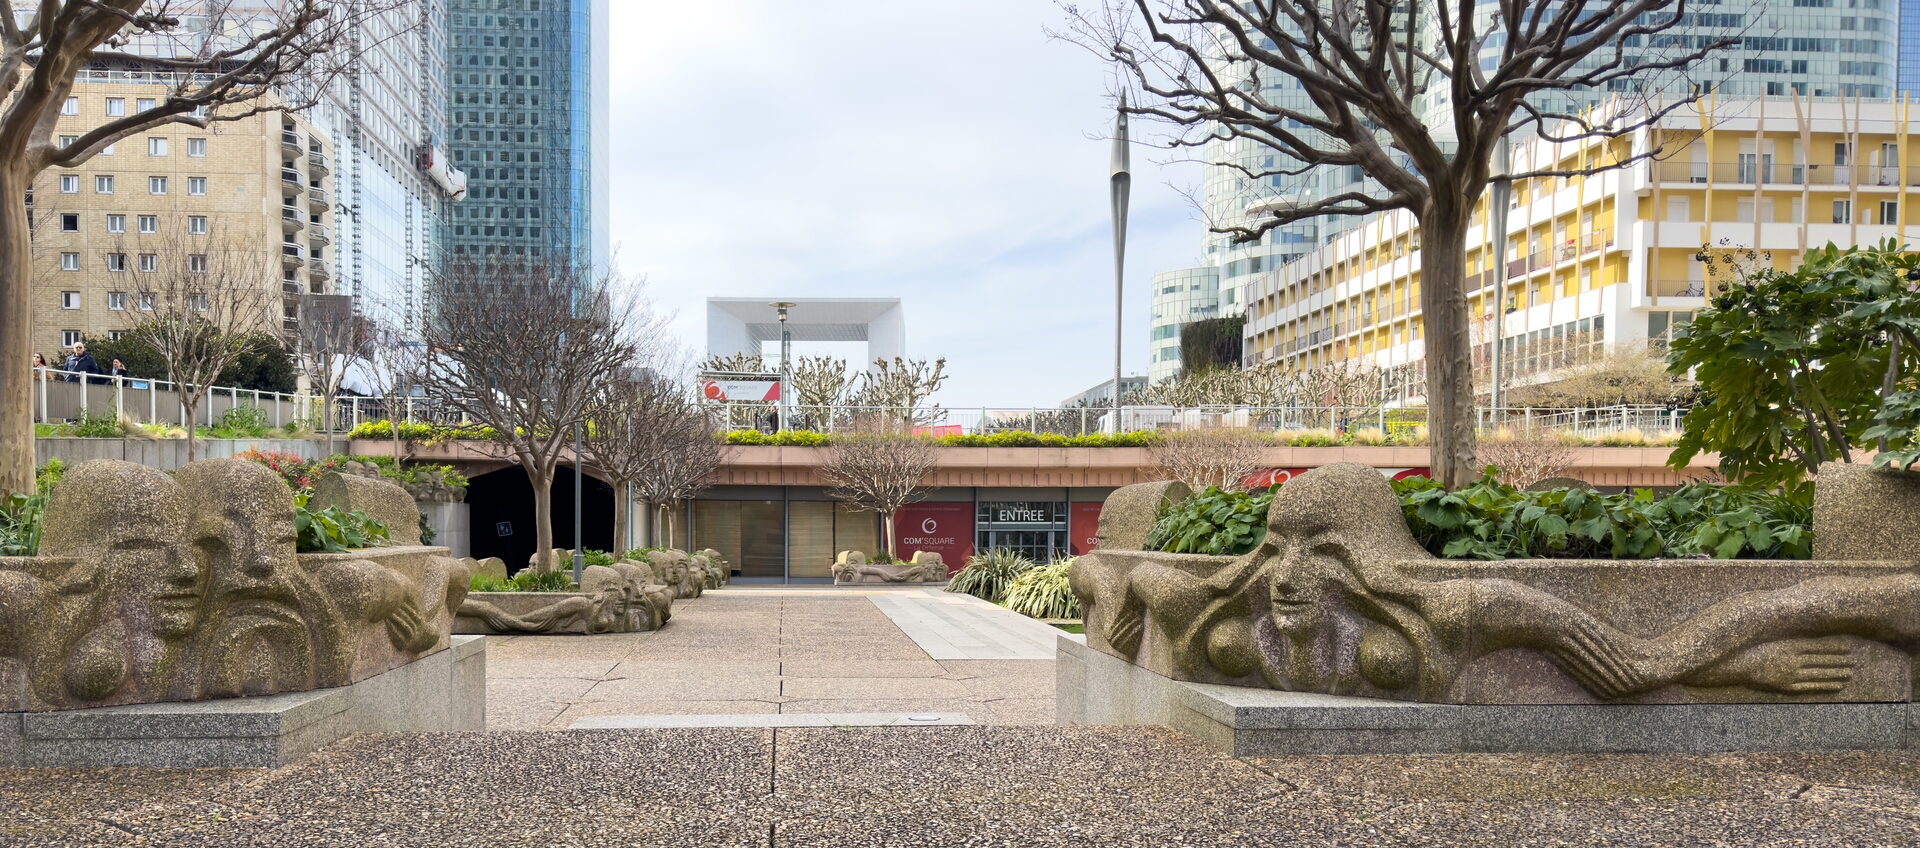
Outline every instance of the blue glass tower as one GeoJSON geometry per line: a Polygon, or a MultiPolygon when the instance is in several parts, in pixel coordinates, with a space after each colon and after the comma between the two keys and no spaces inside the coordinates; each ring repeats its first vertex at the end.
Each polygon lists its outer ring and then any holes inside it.
{"type": "Polygon", "coordinates": [[[453,166],[467,173],[468,198],[455,205],[446,236],[450,254],[461,256],[568,257],[604,268],[607,261],[607,0],[450,0],[449,146],[453,166]]]}

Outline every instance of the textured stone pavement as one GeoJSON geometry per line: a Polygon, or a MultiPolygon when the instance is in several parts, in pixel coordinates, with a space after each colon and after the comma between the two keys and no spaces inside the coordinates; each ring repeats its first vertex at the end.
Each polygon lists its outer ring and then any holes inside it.
{"type": "Polygon", "coordinates": [[[1172,731],[1146,728],[968,728],[517,732],[356,737],[277,771],[0,770],[0,845],[361,846],[714,846],[1765,845],[1900,846],[1920,844],[1920,757],[1910,754],[1719,756],[1585,756],[1320,757],[1244,762],[1213,755],[1172,731]]]}
{"type": "Polygon", "coordinates": [[[780,591],[755,587],[724,589],[675,604],[673,621],[656,634],[488,637],[488,729],[565,729],[581,717],[665,714],[860,713],[961,712],[979,724],[1052,725],[1054,718],[1052,660],[933,660],[862,591],[824,588],[780,591]]]}

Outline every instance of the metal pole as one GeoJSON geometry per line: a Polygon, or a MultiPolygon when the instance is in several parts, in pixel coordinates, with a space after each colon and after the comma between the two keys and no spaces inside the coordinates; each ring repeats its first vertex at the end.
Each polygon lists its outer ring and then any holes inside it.
{"type": "Polygon", "coordinates": [[[48,383],[52,377],[47,370],[42,369],[40,376],[39,386],[40,392],[40,423],[50,423],[48,419],[48,383]]]}
{"type": "Polygon", "coordinates": [[[584,546],[582,536],[582,486],[581,445],[581,425],[576,421],[573,430],[573,456],[572,463],[575,478],[574,482],[573,567],[573,580],[576,586],[580,585],[582,579],[584,566],[584,546]]]}
{"type": "Polygon", "coordinates": [[[1490,221],[1493,231],[1491,271],[1495,284],[1493,319],[1494,330],[1491,346],[1491,382],[1489,406],[1496,411],[1503,408],[1503,393],[1504,297],[1507,284],[1507,263],[1508,223],[1511,188],[1510,173],[1511,141],[1503,135],[1494,151],[1491,170],[1490,221]]]}
{"type": "Polygon", "coordinates": [[[1112,384],[1115,434],[1118,434],[1118,412],[1121,401],[1122,385],[1122,334],[1124,310],[1124,262],[1126,231],[1130,190],[1130,157],[1125,92],[1122,90],[1117,108],[1110,166],[1110,197],[1113,229],[1116,308],[1114,368],[1112,384]]]}

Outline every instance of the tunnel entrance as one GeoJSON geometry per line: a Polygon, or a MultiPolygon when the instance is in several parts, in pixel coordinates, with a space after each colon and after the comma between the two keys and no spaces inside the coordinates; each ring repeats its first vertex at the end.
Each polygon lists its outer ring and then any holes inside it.
{"type": "MultiPolygon", "coordinates": [[[[514,466],[471,478],[466,500],[470,510],[473,558],[501,557],[511,575],[527,565],[537,547],[533,489],[524,470],[514,466]]],[[[611,550],[614,543],[614,493],[610,485],[588,474],[582,482],[582,533],[587,549],[611,550]]],[[[562,465],[554,474],[551,509],[554,548],[573,548],[573,501],[574,471],[562,465]]]]}

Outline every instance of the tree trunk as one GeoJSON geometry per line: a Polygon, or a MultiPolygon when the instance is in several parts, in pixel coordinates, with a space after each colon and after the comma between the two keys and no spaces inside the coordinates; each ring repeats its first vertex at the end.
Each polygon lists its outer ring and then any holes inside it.
{"type": "Polygon", "coordinates": [[[675,548],[675,532],[673,512],[673,501],[669,498],[660,505],[661,512],[665,517],[665,525],[666,531],[664,540],[654,539],[656,546],[671,549],[675,548]]]}
{"type": "Polygon", "coordinates": [[[553,532],[551,514],[551,486],[553,475],[551,470],[529,468],[528,478],[534,494],[536,519],[536,549],[534,562],[537,574],[551,572],[555,564],[550,560],[553,547],[553,532]]]}
{"type": "Polygon", "coordinates": [[[614,535],[614,553],[617,560],[629,547],[628,524],[629,515],[628,504],[629,491],[625,481],[614,480],[612,484],[615,494],[614,535]]]}
{"type": "Polygon", "coordinates": [[[882,546],[887,555],[897,563],[899,559],[895,546],[895,511],[883,512],[883,533],[882,546]]]}
{"type": "MultiPolygon", "coordinates": [[[[1472,204],[1463,203],[1460,192],[1434,184],[1434,195],[1420,221],[1421,243],[1421,299],[1423,314],[1431,477],[1451,490],[1476,480],[1475,458],[1476,432],[1471,325],[1465,281],[1465,235],[1472,216],[1472,204]]],[[[1498,285],[1504,286],[1504,257],[1494,257],[1490,264],[1498,285]]]]}
{"type": "Polygon", "coordinates": [[[334,394],[325,394],[322,399],[322,419],[324,423],[326,438],[326,452],[329,457],[335,455],[335,435],[333,429],[334,394]]]}
{"type": "Polygon", "coordinates": [[[187,437],[187,462],[191,463],[197,459],[197,442],[196,433],[197,410],[201,399],[199,395],[189,393],[184,384],[175,383],[181,394],[184,423],[187,437]]]}
{"type": "Polygon", "coordinates": [[[11,493],[33,493],[35,484],[34,409],[32,370],[32,316],[31,311],[32,263],[28,211],[24,204],[12,202],[23,199],[31,180],[20,162],[8,162],[0,166],[0,197],[9,199],[0,204],[0,496],[11,493]]]}

